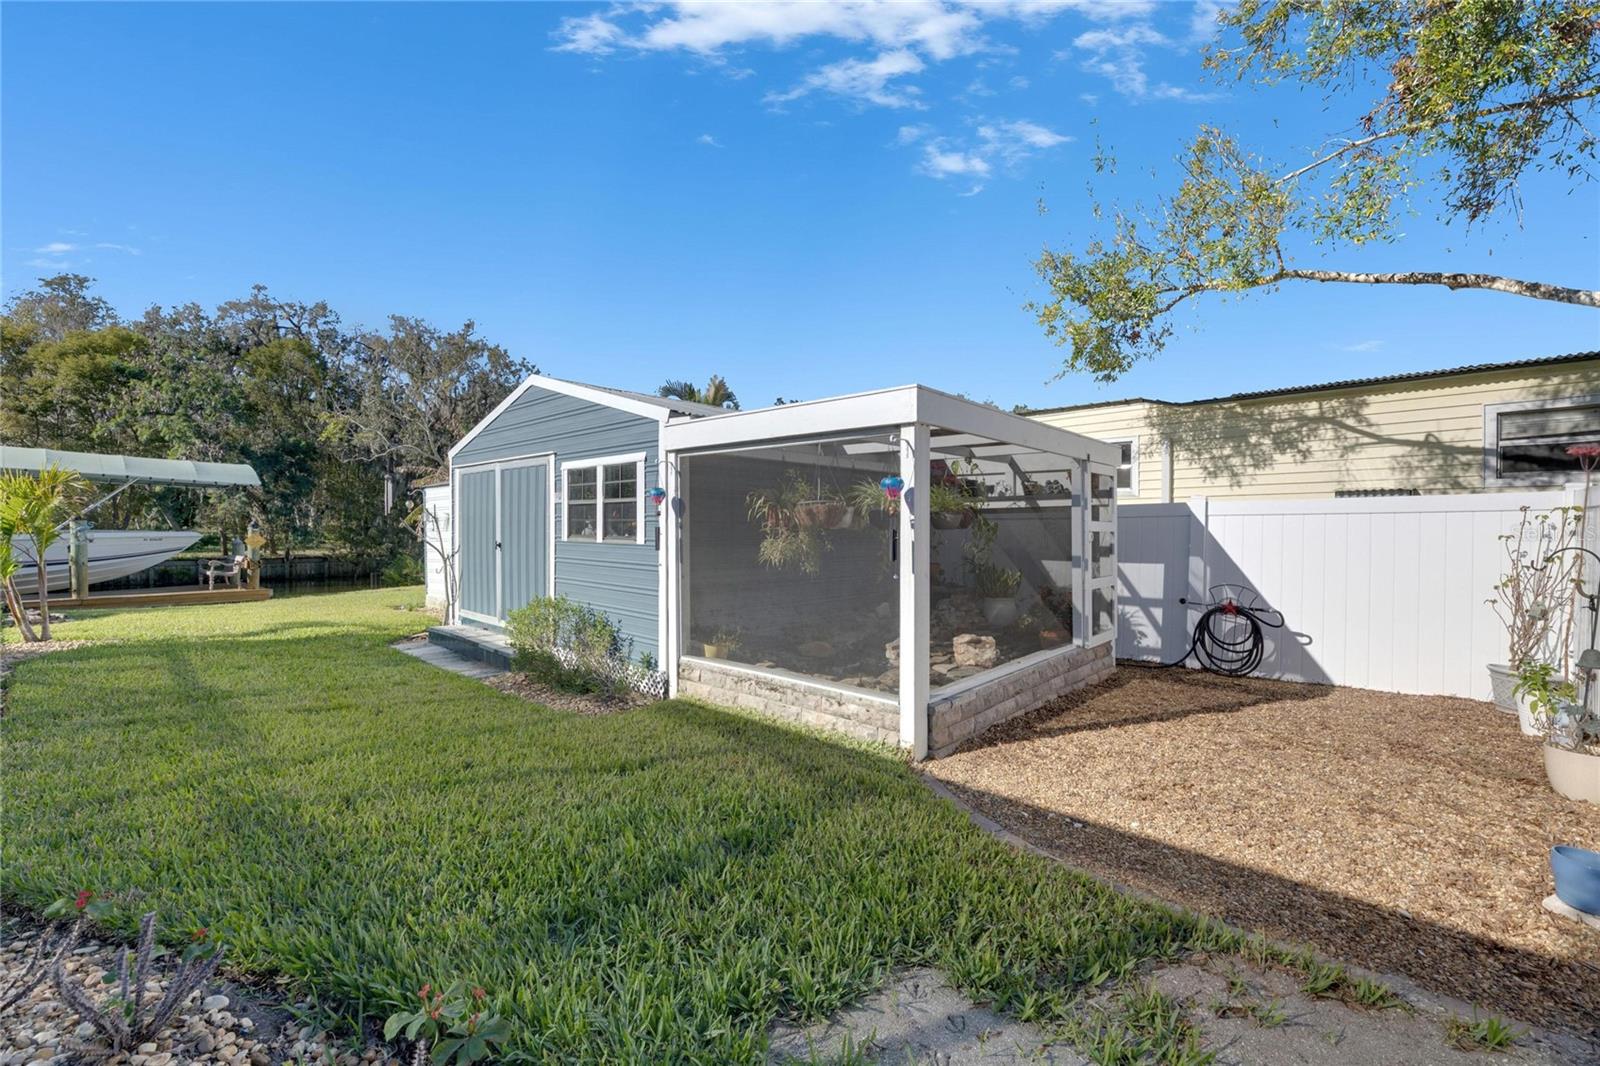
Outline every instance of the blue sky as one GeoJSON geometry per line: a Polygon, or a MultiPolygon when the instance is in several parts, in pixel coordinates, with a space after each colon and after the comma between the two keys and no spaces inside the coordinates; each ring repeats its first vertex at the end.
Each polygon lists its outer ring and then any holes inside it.
{"type": "MultiPolygon", "coordinates": [[[[1061,359],[1021,307],[1041,290],[1030,263],[1044,244],[1069,248],[1092,230],[1084,190],[1096,141],[1116,151],[1120,172],[1100,192],[1147,197],[1171,180],[1173,156],[1201,122],[1220,123],[1289,160],[1345,129],[1350,113],[1297,90],[1254,91],[1202,75],[1197,28],[1215,4],[1073,2],[971,6],[932,0],[905,4],[653,6],[356,4],[198,5],[5,4],[0,10],[0,263],[7,296],[60,269],[89,273],[119,309],[238,297],[259,281],[283,297],[329,300],[350,322],[379,326],[392,311],[450,326],[471,317],[485,334],[555,375],[649,390],[665,379],[725,374],[748,406],[917,381],[1005,404],[1054,405],[1137,394],[1177,398],[1600,347],[1600,315],[1496,294],[1325,285],[1196,306],[1162,358],[1109,385],[1055,376],[1061,359]]],[[[1523,188],[1522,215],[1469,232],[1440,226],[1423,203],[1393,245],[1327,256],[1326,264],[1354,268],[1477,269],[1600,288],[1600,193],[1535,175],[1523,188]]]]}

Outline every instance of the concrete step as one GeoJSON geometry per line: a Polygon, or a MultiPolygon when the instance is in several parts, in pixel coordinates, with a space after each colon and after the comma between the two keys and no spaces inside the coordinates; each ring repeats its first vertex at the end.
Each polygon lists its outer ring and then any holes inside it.
{"type": "Polygon", "coordinates": [[[470,626],[453,625],[429,627],[428,641],[458,655],[479,661],[501,670],[511,670],[514,653],[502,634],[470,626]]]}

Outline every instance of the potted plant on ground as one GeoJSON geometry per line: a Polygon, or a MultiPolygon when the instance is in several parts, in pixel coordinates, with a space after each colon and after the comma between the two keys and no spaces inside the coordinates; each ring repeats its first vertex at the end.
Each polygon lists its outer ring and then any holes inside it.
{"type": "Polygon", "coordinates": [[[1568,798],[1600,805],[1600,716],[1573,700],[1557,698],[1545,732],[1544,759],[1548,780],[1555,791],[1568,798]]]}
{"type": "Polygon", "coordinates": [[[1518,673],[1513,691],[1522,734],[1530,736],[1544,736],[1562,708],[1576,699],[1576,689],[1571,680],[1560,677],[1555,664],[1543,661],[1525,663],[1518,673]]]}
{"type": "Polygon", "coordinates": [[[720,628],[714,632],[710,638],[703,643],[704,654],[707,658],[726,659],[741,645],[742,639],[739,630],[728,628],[720,628]]]}
{"type": "Polygon", "coordinates": [[[992,626],[1004,626],[1012,624],[1019,615],[1015,596],[1021,581],[1021,574],[1018,570],[1003,567],[990,563],[984,563],[974,568],[975,585],[983,614],[992,626]]]}
{"type": "Polygon", "coordinates": [[[1572,615],[1570,607],[1578,565],[1573,553],[1559,554],[1560,550],[1574,545],[1581,531],[1581,507],[1563,507],[1537,513],[1524,506],[1517,531],[1500,537],[1506,556],[1506,570],[1488,602],[1507,631],[1508,662],[1489,665],[1494,703],[1510,713],[1517,710],[1514,690],[1521,668],[1550,650],[1564,650],[1572,615]]]}

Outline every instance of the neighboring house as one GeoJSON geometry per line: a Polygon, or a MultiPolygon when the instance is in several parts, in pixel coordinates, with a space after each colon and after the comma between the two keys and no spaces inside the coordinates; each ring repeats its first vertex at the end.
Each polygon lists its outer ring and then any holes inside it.
{"type": "Polygon", "coordinates": [[[1600,441],[1600,350],[1553,357],[1361,379],[1180,402],[1140,398],[1021,412],[1050,424],[1122,446],[1118,499],[1129,503],[1180,502],[1192,496],[1251,498],[1304,498],[1486,491],[1560,485],[1577,479],[1578,463],[1564,452],[1571,443],[1600,441]]]}

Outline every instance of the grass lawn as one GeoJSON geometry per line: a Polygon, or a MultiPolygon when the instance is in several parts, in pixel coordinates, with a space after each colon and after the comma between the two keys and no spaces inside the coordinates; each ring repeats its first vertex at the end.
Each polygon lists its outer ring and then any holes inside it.
{"type": "Polygon", "coordinates": [[[351,1024],[381,1018],[424,983],[477,982],[515,1026],[515,1050],[537,1060],[759,1061],[774,1016],[819,1017],[875,988],[893,966],[935,964],[971,995],[1029,1019],[1060,1018],[1073,995],[1190,948],[1238,946],[1217,929],[1125,896],[991,839],[926,791],[898,757],[690,703],[666,702],[604,718],[549,711],[415,661],[385,645],[424,626],[417,589],[275,599],[264,603],[85,614],[58,628],[58,638],[105,641],[19,663],[4,723],[3,896],[34,908],[83,886],[122,898],[116,930],[131,934],[138,912],[154,907],[174,931],[205,923],[222,932],[236,970],[287,976],[296,990],[351,1024]]]}

